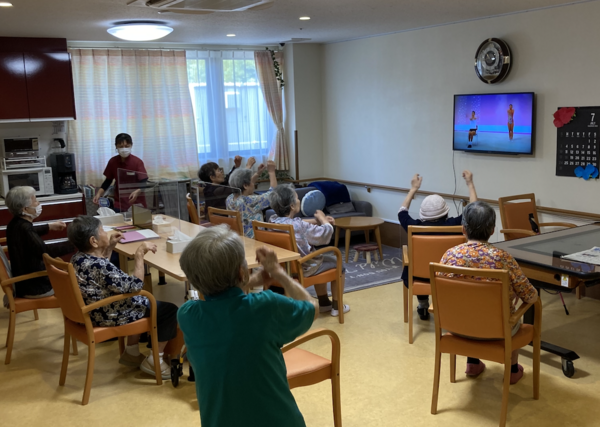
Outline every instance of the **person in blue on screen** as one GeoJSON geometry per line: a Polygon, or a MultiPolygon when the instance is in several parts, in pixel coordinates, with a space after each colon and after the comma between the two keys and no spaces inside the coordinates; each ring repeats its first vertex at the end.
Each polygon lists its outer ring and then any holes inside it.
{"type": "Polygon", "coordinates": [[[476,116],[476,112],[474,111],[473,110],[469,119],[470,122],[470,126],[468,136],[468,142],[472,142],[474,137],[476,134],[478,127],[477,122],[478,118],[476,116]]]}
{"type": "Polygon", "coordinates": [[[508,122],[509,140],[513,140],[514,120],[514,112],[513,105],[509,103],[509,109],[507,110],[508,118],[508,122]]]}

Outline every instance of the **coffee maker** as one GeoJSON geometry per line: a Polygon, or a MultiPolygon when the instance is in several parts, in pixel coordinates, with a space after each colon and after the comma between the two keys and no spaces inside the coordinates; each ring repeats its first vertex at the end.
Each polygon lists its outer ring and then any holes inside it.
{"type": "Polygon", "coordinates": [[[75,157],[73,153],[60,152],[50,154],[49,159],[49,164],[52,170],[54,188],[55,194],[71,194],[79,192],[76,180],[75,163],[75,157]]]}

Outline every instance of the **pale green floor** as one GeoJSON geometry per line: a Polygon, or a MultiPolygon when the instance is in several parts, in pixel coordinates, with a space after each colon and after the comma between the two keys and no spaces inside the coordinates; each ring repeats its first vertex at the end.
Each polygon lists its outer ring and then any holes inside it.
{"type": "MultiPolygon", "coordinates": [[[[328,315],[321,315],[313,327],[329,327],[339,333],[342,343],[342,360],[341,375],[343,424],[347,427],[388,426],[493,426],[498,425],[502,379],[502,365],[488,363],[486,372],[477,379],[467,379],[461,372],[455,384],[449,383],[448,356],[443,359],[438,416],[430,414],[433,368],[433,322],[415,321],[415,344],[409,345],[406,338],[407,327],[402,321],[401,284],[393,284],[344,295],[345,301],[353,307],[343,326],[328,315]]],[[[179,388],[174,389],[168,380],[160,388],[145,373],[118,365],[118,347],[116,342],[98,345],[94,380],[89,405],[81,406],[87,350],[83,344],[79,344],[80,356],[71,356],[66,386],[58,386],[62,347],[62,320],[59,310],[40,311],[40,321],[34,323],[32,314],[19,314],[12,364],[0,366],[0,424],[4,426],[120,426],[133,425],[156,426],[196,426],[200,424],[194,385],[183,378],[179,388]]],[[[571,380],[563,376],[558,357],[542,354],[541,397],[539,401],[532,400],[531,351],[527,348],[521,351],[520,361],[525,367],[525,378],[518,384],[511,387],[508,418],[509,426],[600,426],[600,301],[587,298],[580,300],[571,295],[564,295],[572,315],[566,317],[558,297],[543,294],[544,316],[543,339],[576,350],[582,358],[575,363],[577,372],[571,380]]],[[[326,383],[293,391],[308,426],[333,426],[330,399],[330,384],[326,383]]],[[[178,302],[183,288],[171,279],[169,286],[154,288],[158,298],[178,302]]],[[[304,347],[326,356],[329,350],[327,338],[304,347]]],[[[0,308],[0,337],[4,340],[8,319],[8,311],[0,308]]],[[[458,357],[458,373],[462,371],[466,359],[458,357]]],[[[0,349],[0,361],[6,353],[0,349]]]]}

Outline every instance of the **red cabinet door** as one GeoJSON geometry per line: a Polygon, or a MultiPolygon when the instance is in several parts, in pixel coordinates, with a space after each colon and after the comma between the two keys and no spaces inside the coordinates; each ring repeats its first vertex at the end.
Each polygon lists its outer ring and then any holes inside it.
{"type": "Polygon", "coordinates": [[[24,58],[30,117],[32,121],[36,119],[75,119],[75,113],[74,92],[70,56],[68,52],[49,52],[45,53],[25,52],[24,58]]]}
{"type": "Polygon", "coordinates": [[[20,119],[29,120],[29,112],[26,81],[25,74],[24,58],[22,53],[18,52],[0,52],[0,92],[1,96],[0,107],[0,120],[13,119],[20,119]]]}

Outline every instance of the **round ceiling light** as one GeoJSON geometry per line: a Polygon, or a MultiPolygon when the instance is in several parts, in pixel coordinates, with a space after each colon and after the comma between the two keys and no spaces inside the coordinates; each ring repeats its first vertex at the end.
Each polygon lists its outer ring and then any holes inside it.
{"type": "Polygon", "coordinates": [[[120,22],[107,30],[108,33],[118,38],[129,41],[147,41],[156,40],[165,37],[173,31],[173,28],[166,26],[163,22],[141,21],[136,21],[132,22],[120,22]]]}
{"type": "Polygon", "coordinates": [[[11,7],[13,6],[12,3],[8,2],[0,2],[0,7],[11,7]]]}

